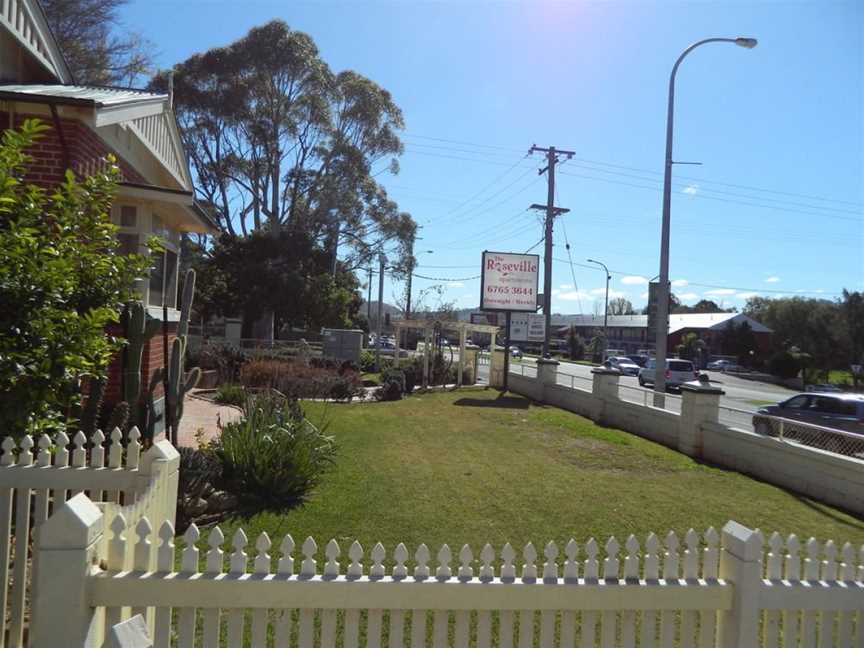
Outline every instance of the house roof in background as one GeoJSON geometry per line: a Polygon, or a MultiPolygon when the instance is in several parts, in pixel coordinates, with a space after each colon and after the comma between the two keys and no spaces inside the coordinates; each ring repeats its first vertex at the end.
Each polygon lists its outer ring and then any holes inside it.
{"type": "MultiPolygon", "coordinates": [[[[745,321],[749,324],[754,332],[761,333],[772,333],[771,329],[742,313],[690,313],[686,314],[670,314],[669,334],[682,330],[689,329],[716,330],[725,328],[730,320],[739,325],[745,321]]],[[[585,327],[602,327],[604,323],[604,315],[573,315],[563,316],[556,325],[563,329],[570,326],[585,327]]],[[[648,315],[609,315],[608,320],[608,326],[616,328],[646,328],[648,324],[648,315]]]]}

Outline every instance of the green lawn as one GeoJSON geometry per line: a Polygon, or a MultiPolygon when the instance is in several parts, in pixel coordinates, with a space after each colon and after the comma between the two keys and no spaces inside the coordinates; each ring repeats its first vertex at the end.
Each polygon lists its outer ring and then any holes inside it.
{"type": "MultiPolygon", "coordinates": [[[[346,552],[351,541],[358,538],[367,550],[379,539],[391,553],[395,544],[404,541],[412,552],[421,541],[435,550],[444,541],[457,548],[467,541],[477,551],[487,541],[498,547],[507,541],[519,546],[532,539],[535,544],[577,538],[637,535],[641,541],[650,530],[663,535],[669,530],[720,528],[729,518],[763,530],[864,543],[864,521],[733,472],[700,464],[676,452],[621,431],[600,427],[587,420],[556,408],[532,404],[520,397],[501,398],[492,390],[472,389],[415,396],[399,402],[352,404],[307,403],[307,414],[314,423],[326,418],[340,448],[337,463],[309,504],[286,515],[260,514],[241,523],[253,544],[255,535],[265,529],[276,545],[288,531],[300,545],[307,534],[315,537],[321,547],[334,536],[346,552]]],[[[232,519],[221,526],[229,539],[238,522],[232,519]]]]}

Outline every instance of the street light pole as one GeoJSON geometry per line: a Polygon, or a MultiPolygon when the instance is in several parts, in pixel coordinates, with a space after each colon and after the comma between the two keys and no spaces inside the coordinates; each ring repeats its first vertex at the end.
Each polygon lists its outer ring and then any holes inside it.
{"type": "Polygon", "coordinates": [[[609,282],[611,278],[611,275],[606,265],[601,262],[591,259],[587,259],[587,262],[596,264],[603,267],[606,277],[605,303],[604,310],[604,362],[606,359],[606,353],[608,349],[608,310],[609,288],[609,282]]]}
{"type": "Polygon", "coordinates": [[[673,135],[675,79],[678,68],[685,57],[696,48],[707,43],[722,42],[732,43],[750,50],[758,44],[755,38],[710,38],[699,41],[686,48],[678,58],[673,66],[669,82],[663,198],[660,261],[656,325],[656,344],[655,357],[654,406],[663,407],[665,400],[665,384],[670,291],[669,278],[669,251],[671,195],[671,175],[673,162],[673,135]]]}

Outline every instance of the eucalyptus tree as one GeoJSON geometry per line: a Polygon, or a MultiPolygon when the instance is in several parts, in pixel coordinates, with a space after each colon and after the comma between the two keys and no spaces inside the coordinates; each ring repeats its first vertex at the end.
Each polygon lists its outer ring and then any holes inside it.
{"type": "MultiPolygon", "coordinates": [[[[190,57],[173,68],[175,111],[201,198],[208,203],[225,231],[235,236],[253,231],[302,232],[332,254],[338,244],[344,245],[342,257],[346,267],[357,267],[368,262],[382,241],[397,248],[396,268],[405,267],[416,225],[409,215],[401,211],[374,177],[381,172],[398,172],[397,157],[404,151],[398,133],[404,126],[403,115],[388,91],[355,71],[333,72],[321,57],[313,39],[277,20],[254,28],[240,40],[190,57]]],[[[155,76],[151,87],[163,90],[168,88],[169,70],[155,76]]]]}

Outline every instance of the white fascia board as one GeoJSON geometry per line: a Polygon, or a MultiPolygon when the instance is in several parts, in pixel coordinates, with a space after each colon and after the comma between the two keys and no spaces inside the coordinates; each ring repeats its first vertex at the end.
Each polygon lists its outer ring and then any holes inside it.
{"type": "Polygon", "coordinates": [[[97,108],[95,112],[95,119],[94,124],[97,128],[118,123],[127,122],[140,118],[159,114],[163,112],[165,108],[163,99],[154,99],[144,102],[138,102],[131,105],[104,105],[97,108]]]}

